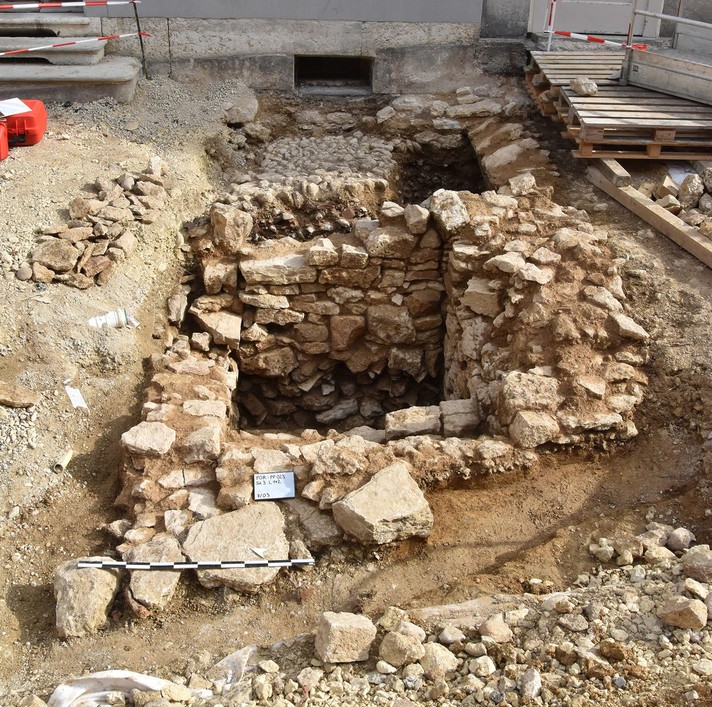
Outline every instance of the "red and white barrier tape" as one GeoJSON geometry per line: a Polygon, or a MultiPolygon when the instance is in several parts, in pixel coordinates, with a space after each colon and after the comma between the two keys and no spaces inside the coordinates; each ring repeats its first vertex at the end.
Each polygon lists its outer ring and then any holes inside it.
{"type": "Polygon", "coordinates": [[[616,42],[598,37],[565,31],[555,31],[552,33],[557,35],[590,42],[625,48],[632,48],[642,50],[644,51],[648,49],[648,44],[627,44],[616,42]]]}
{"type": "Polygon", "coordinates": [[[98,6],[121,5],[135,4],[140,2],[140,0],[87,0],[85,1],[53,2],[22,3],[4,4],[0,4],[0,10],[12,10],[43,9],[69,7],[91,7],[98,6]]]}
{"type": "Polygon", "coordinates": [[[125,38],[137,36],[142,37],[149,37],[153,36],[146,32],[133,33],[117,35],[112,35],[60,43],[35,47],[11,50],[4,52],[0,52],[0,57],[19,54],[39,51],[49,49],[65,47],[80,44],[93,42],[106,41],[114,39],[125,38]]]}

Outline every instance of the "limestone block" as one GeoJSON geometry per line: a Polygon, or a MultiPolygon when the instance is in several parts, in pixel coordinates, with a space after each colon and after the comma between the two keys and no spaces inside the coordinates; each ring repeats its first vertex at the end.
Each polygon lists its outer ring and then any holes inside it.
{"type": "Polygon", "coordinates": [[[377,633],[377,629],[368,617],[361,615],[344,612],[325,612],[322,616],[315,638],[315,647],[317,656],[324,662],[333,663],[348,663],[368,660],[369,652],[377,633]]]}
{"type": "Polygon", "coordinates": [[[346,350],[360,338],[367,330],[365,317],[357,316],[345,315],[332,317],[330,322],[331,328],[331,344],[333,349],[337,351],[346,350]]]}
{"type": "Polygon", "coordinates": [[[216,344],[229,346],[233,349],[238,349],[240,345],[241,332],[242,328],[242,316],[233,312],[222,310],[223,311],[211,312],[205,311],[198,313],[193,313],[196,319],[204,330],[211,334],[216,344]]]}
{"type": "Polygon", "coordinates": [[[289,299],[285,296],[281,295],[261,294],[256,294],[244,292],[240,292],[239,297],[240,301],[247,305],[258,308],[267,309],[288,309],[290,305],[289,299]]]}
{"type": "Polygon", "coordinates": [[[216,417],[221,419],[227,416],[228,412],[225,402],[217,400],[186,400],[183,404],[183,409],[186,414],[199,417],[208,416],[216,417]]]}
{"type": "Polygon", "coordinates": [[[226,110],[225,117],[225,122],[229,125],[242,124],[252,122],[255,118],[259,109],[259,103],[253,91],[246,86],[241,86],[237,89],[239,94],[238,99],[226,110]]]}
{"type": "Polygon", "coordinates": [[[426,537],[430,534],[434,517],[422,492],[410,475],[408,464],[397,462],[374,475],[369,482],[333,505],[332,510],[336,521],[343,530],[365,544],[382,544],[413,536],[426,537]]]}
{"type": "Polygon", "coordinates": [[[162,456],[168,453],[176,439],[176,431],[160,422],[141,422],[122,435],[121,440],[125,449],[132,454],[156,457],[162,456]]]}
{"type": "Polygon", "coordinates": [[[339,267],[326,268],[319,273],[319,283],[326,285],[339,285],[344,287],[357,288],[369,288],[376,280],[380,274],[380,267],[373,265],[358,269],[339,267]]]}
{"type": "Polygon", "coordinates": [[[381,207],[380,216],[380,220],[382,224],[390,222],[403,220],[404,214],[404,208],[400,205],[391,201],[384,201],[381,207]]]}
{"type": "Polygon", "coordinates": [[[536,188],[536,181],[534,177],[530,172],[527,172],[508,179],[510,189],[513,196],[517,197],[527,194],[536,188]]]}
{"type": "Polygon", "coordinates": [[[598,85],[592,80],[585,77],[581,77],[570,80],[570,88],[576,93],[581,96],[595,96],[598,91],[598,85]]]}
{"type": "MultiPolygon", "coordinates": [[[[84,636],[95,632],[106,625],[110,608],[120,584],[120,573],[116,570],[86,568],[80,569],[77,565],[80,560],[71,560],[60,565],[55,571],[54,584],[54,591],[56,603],[56,627],[60,638],[84,636]]],[[[111,561],[109,557],[80,558],[83,559],[111,561]]]]}
{"type": "Polygon", "coordinates": [[[289,456],[280,450],[256,448],[252,450],[252,455],[254,460],[253,467],[254,473],[270,473],[278,471],[284,471],[292,468],[293,464],[289,456]]]}
{"type": "Polygon", "coordinates": [[[508,274],[517,272],[525,266],[526,262],[522,255],[516,252],[509,252],[494,257],[486,261],[483,266],[486,270],[495,271],[500,271],[508,274]]]}
{"type": "MultiPolygon", "coordinates": [[[[164,609],[171,600],[180,578],[181,571],[131,571],[129,590],[133,599],[140,604],[150,609],[164,609]]],[[[155,536],[146,543],[135,547],[124,554],[124,559],[129,562],[178,562],[184,560],[178,541],[171,535],[163,533],[155,536]]]]}
{"type": "Polygon", "coordinates": [[[339,262],[339,254],[334,245],[331,241],[325,238],[321,238],[316,241],[314,245],[310,247],[305,256],[306,264],[319,267],[325,267],[335,265],[339,262]]]}
{"type": "Polygon", "coordinates": [[[448,233],[453,233],[469,222],[469,216],[468,211],[457,192],[442,189],[437,191],[431,196],[430,203],[430,210],[437,224],[448,233]]]}
{"type": "MultiPolygon", "coordinates": [[[[261,502],[197,523],[191,527],[183,546],[184,551],[191,561],[240,560],[252,560],[256,558],[251,548],[255,547],[263,549],[265,559],[279,560],[288,558],[289,544],[284,533],[284,519],[278,505],[272,502],[261,502]]],[[[198,572],[198,580],[206,587],[228,586],[239,591],[256,592],[264,584],[273,580],[280,568],[257,568],[253,569],[215,570],[202,570],[198,572]]]]}
{"type": "Polygon", "coordinates": [[[203,279],[206,293],[211,294],[216,294],[224,290],[226,291],[233,292],[237,290],[237,261],[233,258],[223,258],[221,259],[212,259],[204,261],[202,265],[203,269],[203,279]]]}
{"type": "Polygon", "coordinates": [[[509,428],[509,434],[513,441],[518,447],[527,448],[534,448],[551,440],[559,434],[559,425],[553,417],[545,412],[525,410],[517,412],[509,428]]]}
{"type": "Polygon", "coordinates": [[[421,379],[424,374],[423,365],[423,351],[419,348],[408,348],[394,347],[390,349],[388,357],[388,368],[391,373],[404,372],[416,379],[421,379]]]}
{"type": "Polygon", "coordinates": [[[513,637],[513,633],[511,629],[506,623],[502,614],[498,613],[490,617],[479,626],[478,630],[481,636],[490,638],[497,643],[507,643],[512,641],[513,637]]]}
{"type": "Polygon", "coordinates": [[[369,257],[367,252],[364,248],[350,245],[345,243],[341,248],[341,252],[340,263],[343,268],[352,269],[364,269],[368,264],[369,257]]]}
{"type": "Polygon", "coordinates": [[[682,558],[682,568],[685,575],[702,582],[712,583],[712,551],[708,545],[701,544],[690,549],[682,558]]]}
{"type": "Polygon", "coordinates": [[[302,499],[291,499],[284,502],[296,516],[305,541],[309,550],[318,550],[339,544],[344,534],[334,520],[331,514],[320,511],[317,506],[302,499]]]}
{"type": "Polygon", "coordinates": [[[418,205],[409,205],[405,208],[404,215],[406,224],[410,232],[415,235],[423,235],[428,229],[429,218],[430,214],[428,210],[418,205]]]}
{"type": "Polygon", "coordinates": [[[499,399],[498,413],[501,421],[505,424],[510,424],[516,413],[521,410],[536,410],[554,412],[558,406],[560,401],[558,392],[560,383],[554,378],[513,371],[504,376],[502,383],[499,399]]]}
{"type": "Polygon", "coordinates": [[[416,338],[416,332],[413,321],[407,309],[408,308],[389,305],[375,305],[367,309],[368,330],[374,336],[387,343],[413,343],[416,338]]]}
{"type": "Polygon", "coordinates": [[[482,278],[474,277],[469,280],[467,289],[460,300],[461,305],[468,307],[477,314],[493,318],[499,315],[502,310],[500,303],[500,296],[499,292],[491,289],[488,280],[482,278]]]}
{"type": "Polygon", "coordinates": [[[216,506],[216,497],[211,489],[193,489],[188,493],[187,502],[188,509],[198,520],[204,520],[221,514],[223,512],[216,506]]]}
{"type": "Polygon", "coordinates": [[[283,285],[301,283],[311,283],[317,280],[317,269],[307,263],[305,256],[298,254],[289,254],[265,260],[241,260],[240,265],[240,271],[248,284],[262,284],[283,285]]]}
{"type": "Polygon", "coordinates": [[[656,203],[657,205],[673,214],[678,214],[681,210],[681,205],[677,198],[671,195],[667,195],[662,198],[657,200],[656,203]]]}
{"type": "Polygon", "coordinates": [[[240,367],[241,372],[266,377],[284,377],[297,367],[298,361],[294,351],[289,347],[280,347],[256,355],[252,357],[242,359],[240,367]]]}
{"type": "Polygon", "coordinates": [[[216,202],[210,209],[210,218],[213,234],[213,239],[217,247],[227,255],[237,255],[239,251],[252,231],[253,223],[251,215],[233,206],[216,202]]]}
{"type": "Polygon", "coordinates": [[[645,329],[636,323],[633,319],[622,313],[618,311],[618,313],[611,314],[611,318],[615,323],[619,333],[622,337],[640,341],[644,341],[649,339],[649,334],[645,329]]]}
{"type": "Polygon", "coordinates": [[[20,385],[14,385],[0,381],[0,405],[13,408],[27,408],[32,407],[40,403],[42,399],[42,395],[20,385]]]}
{"type": "Polygon", "coordinates": [[[435,680],[443,677],[448,673],[457,669],[458,665],[458,659],[449,649],[438,643],[426,643],[424,647],[424,655],[419,661],[424,670],[425,676],[432,680],[435,680]]]}
{"type": "Polygon", "coordinates": [[[190,464],[198,462],[204,462],[216,460],[220,454],[222,439],[222,426],[215,418],[211,417],[203,418],[209,424],[193,432],[184,439],[181,443],[181,447],[184,451],[184,460],[186,464],[190,464]]]}
{"type": "Polygon", "coordinates": [[[426,654],[423,645],[423,641],[414,635],[396,631],[390,631],[384,636],[379,649],[379,657],[395,667],[400,668],[418,661],[426,654]]]}
{"type": "Polygon", "coordinates": [[[225,486],[221,488],[216,501],[218,507],[222,509],[231,510],[237,510],[249,504],[252,500],[253,486],[251,481],[245,481],[233,486],[225,486]]]}
{"type": "Polygon", "coordinates": [[[428,434],[441,434],[441,427],[440,406],[414,407],[416,406],[388,413],[385,417],[386,440],[401,439],[408,436],[428,434]]]}
{"type": "Polygon", "coordinates": [[[448,108],[445,113],[448,119],[463,119],[475,117],[493,116],[501,114],[503,110],[502,105],[497,101],[490,99],[485,99],[472,103],[468,103],[448,108]]]}
{"type": "Polygon", "coordinates": [[[670,598],[662,608],[658,610],[658,617],[665,623],[669,625],[685,629],[699,630],[705,627],[707,623],[708,614],[706,605],[698,599],[691,599],[681,596],[675,596],[670,598]]]}
{"type": "Polygon", "coordinates": [[[697,174],[691,174],[686,176],[681,185],[677,196],[682,209],[688,209],[695,208],[704,193],[704,184],[702,178],[697,174]]]}
{"type": "Polygon", "coordinates": [[[406,258],[411,255],[417,243],[417,238],[406,229],[401,227],[393,226],[375,229],[370,233],[365,242],[365,245],[368,255],[372,257],[393,258],[406,258]]]}
{"type": "Polygon", "coordinates": [[[446,437],[457,437],[473,435],[481,421],[478,403],[475,399],[466,399],[464,400],[457,400],[441,401],[440,406],[442,425],[442,434],[446,437]]]}
{"type": "Polygon", "coordinates": [[[37,263],[55,272],[63,273],[73,269],[79,259],[80,253],[69,241],[54,239],[40,243],[32,253],[32,258],[33,262],[37,263]]]}

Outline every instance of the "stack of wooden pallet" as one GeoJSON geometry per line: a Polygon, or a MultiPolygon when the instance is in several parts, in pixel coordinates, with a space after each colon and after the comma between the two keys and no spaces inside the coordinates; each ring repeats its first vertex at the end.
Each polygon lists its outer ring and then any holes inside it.
{"type": "Polygon", "coordinates": [[[576,141],[579,148],[573,155],[580,157],[705,160],[712,156],[712,107],[684,99],[630,86],[601,87],[595,97],[580,96],[569,89],[562,88],[558,97],[558,114],[567,127],[565,135],[576,141]]]}
{"type": "Polygon", "coordinates": [[[634,86],[623,86],[611,76],[622,66],[623,52],[574,53],[568,52],[531,52],[531,61],[526,70],[526,85],[542,113],[566,125],[563,135],[577,142],[578,149],[573,151],[574,156],[592,158],[712,160],[712,106],[634,86]],[[595,97],[580,96],[569,88],[570,80],[587,76],[600,86],[595,97]]]}

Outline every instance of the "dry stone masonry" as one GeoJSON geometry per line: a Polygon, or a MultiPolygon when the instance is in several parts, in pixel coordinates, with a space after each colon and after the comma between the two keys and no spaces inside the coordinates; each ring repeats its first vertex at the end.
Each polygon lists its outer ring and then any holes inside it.
{"type": "MultiPolygon", "coordinates": [[[[286,236],[254,242],[252,235],[259,209],[244,196],[241,204],[216,203],[189,235],[202,275],[202,292],[184,288],[172,296],[168,314],[176,324],[188,317],[198,329],[192,335],[172,334],[165,354],[151,358],[152,376],[141,421],[121,438],[127,453],[120,504],[127,509],[127,519],[111,525],[124,557],[160,558],[181,555],[192,560],[250,556],[252,546],[265,549],[266,558],[307,557],[347,537],[370,546],[430,534],[434,519],[424,492],[429,486],[484,473],[525,468],[536,461],[535,447],[627,440],[636,434],[633,413],[643,394],[646,332],[626,313],[624,284],[606,246],[606,233],[593,228],[584,213],[559,207],[528,173],[494,193],[438,192],[421,205],[402,205],[383,199],[376,218],[352,218],[347,233],[305,241],[286,236]],[[253,476],[274,471],[295,471],[298,499],[280,503],[253,503],[253,476]],[[240,432],[236,402],[251,423],[288,421],[306,427],[301,434],[240,432]],[[423,382],[442,386],[432,404],[416,405],[423,382]],[[338,426],[345,430],[320,433],[308,425],[338,426]]],[[[276,577],[277,569],[199,573],[200,583],[252,592],[276,577]]],[[[174,577],[158,587],[142,587],[132,579],[126,597],[139,616],[164,607],[174,588],[174,577]]]]}

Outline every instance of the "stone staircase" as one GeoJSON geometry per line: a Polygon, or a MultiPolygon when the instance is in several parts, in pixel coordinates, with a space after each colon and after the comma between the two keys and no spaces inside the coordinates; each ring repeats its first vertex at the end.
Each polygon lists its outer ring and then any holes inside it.
{"type": "MultiPolygon", "coordinates": [[[[134,58],[116,56],[104,57],[105,42],[96,42],[69,46],[0,58],[0,99],[20,97],[51,101],[87,102],[110,96],[123,103],[130,102],[134,95],[140,71],[140,62],[134,58]]],[[[0,52],[74,41],[101,35],[101,20],[74,13],[14,13],[0,12],[0,52]]]]}

